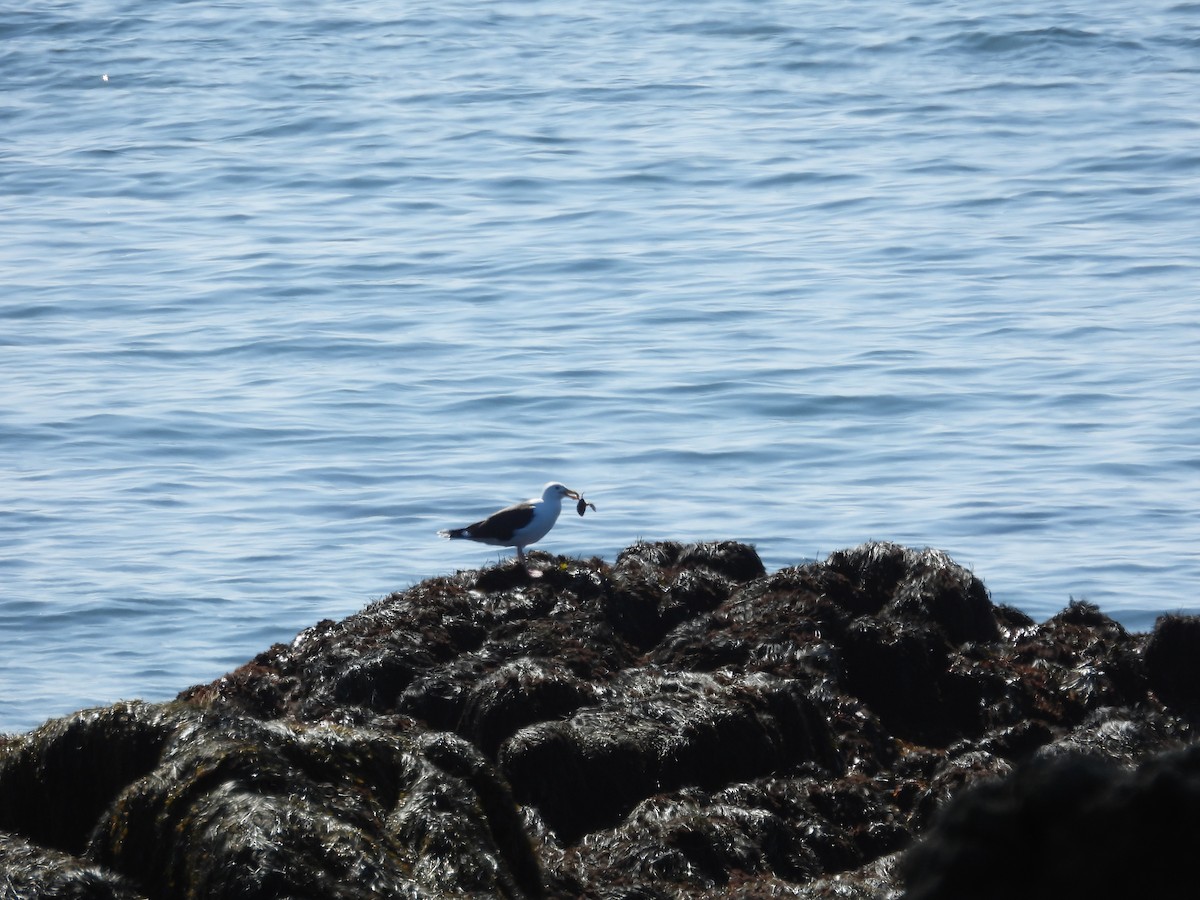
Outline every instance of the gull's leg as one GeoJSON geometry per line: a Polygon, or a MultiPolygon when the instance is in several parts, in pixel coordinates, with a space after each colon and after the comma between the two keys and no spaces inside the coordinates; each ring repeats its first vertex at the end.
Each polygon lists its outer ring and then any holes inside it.
{"type": "Polygon", "coordinates": [[[541,577],[543,573],[539,570],[533,569],[529,567],[523,552],[523,548],[519,546],[517,547],[519,563],[525,568],[528,575],[532,578],[537,578],[541,577]]]}

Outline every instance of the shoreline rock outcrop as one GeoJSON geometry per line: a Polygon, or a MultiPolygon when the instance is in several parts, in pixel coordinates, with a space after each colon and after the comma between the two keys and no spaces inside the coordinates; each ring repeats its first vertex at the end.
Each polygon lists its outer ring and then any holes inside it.
{"type": "Polygon", "coordinates": [[[1053,859],[1168,871],[1181,838],[1153,840],[1155,811],[1200,822],[1200,752],[1192,745],[1200,706],[1200,619],[1166,615],[1150,634],[1131,634],[1090,604],[1074,602],[1044,623],[991,601],[982,582],[940,552],[874,542],[769,575],[750,546],[728,542],[691,544],[635,543],[612,563],[530,554],[541,579],[509,564],[426,580],[341,620],[318,623],[212,683],[190,688],[169,704],[124,703],[55,720],[26,735],[0,739],[0,897],[157,898],[393,897],[747,897],[932,898],[1024,894],[1061,897],[1016,880],[1022,870],[1070,873],[1053,859]],[[1127,820],[1139,853],[1121,861],[1114,848],[1127,820]],[[1116,834],[1071,825],[1092,819],[1116,834]]]}

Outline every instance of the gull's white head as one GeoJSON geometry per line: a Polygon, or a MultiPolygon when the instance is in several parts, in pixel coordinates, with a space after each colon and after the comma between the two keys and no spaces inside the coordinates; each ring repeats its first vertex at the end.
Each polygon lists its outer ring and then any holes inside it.
{"type": "Polygon", "coordinates": [[[578,500],[580,495],[576,492],[557,482],[549,482],[544,487],[542,497],[542,501],[556,501],[560,502],[563,498],[567,497],[578,500]]]}

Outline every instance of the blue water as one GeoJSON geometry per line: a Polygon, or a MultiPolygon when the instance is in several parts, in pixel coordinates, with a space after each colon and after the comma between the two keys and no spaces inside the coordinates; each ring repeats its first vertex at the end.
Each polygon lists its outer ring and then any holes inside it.
{"type": "Polygon", "coordinates": [[[608,558],[636,539],[732,538],[755,544],[771,570],[875,538],[940,547],[984,578],[994,598],[1045,619],[1074,597],[1090,599],[1130,627],[1146,630],[1163,611],[1200,609],[1200,315],[1200,4],[1159,2],[1020,3],[522,2],[228,4],[16,1],[0,13],[0,731],[22,730],[80,707],[134,697],[160,699],[221,674],[321,618],[336,618],[425,577],[495,562],[503,553],[434,536],[560,479],[597,502],[596,514],[565,516],[542,546],[551,552],[608,558]]]}

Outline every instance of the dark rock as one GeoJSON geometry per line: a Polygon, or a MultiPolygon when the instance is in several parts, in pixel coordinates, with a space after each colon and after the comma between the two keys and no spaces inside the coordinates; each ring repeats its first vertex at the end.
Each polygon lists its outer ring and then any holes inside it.
{"type": "Polygon", "coordinates": [[[845,689],[860,698],[878,714],[884,726],[903,739],[942,746],[956,735],[979,728],[977,704],[964,703],[967,721],[961,721],[961,710],[942,687],[950,676],[950,650],[936,633],[901,621],[864,618],[857,619],[848,631],[842,647],[845,689]]]}
{"type": "Polygon", "coordinates": [[[559,838],[571,844],[587,833],[614,825],[643,798],[684,786],[717,787],[809,763],[837,770],[841,764],[828,726],[816,705],[790,685],[760,675],[750,679],[694,675],[683,677],[643,669],[615,683],[613,701],[577,713],[569,720],[541,724],[518,733],[502,750],[500,764],[519,801],[534,805],[559,838]]]}
{"type": "Polygon", "coordinates": [[[765,572],[762,562],[752,547],[732,541],[685,544],[674,542],[639,542],[618,553],[615,569],[636,568],[661,570],[669,574],[684,570],[707,570],[736,583],[745,583],[763,576],[765,572]]]}
{"type": "Polygon", "coordinates": [[[9,831],[47,845],[43,883],[63,869],[62,849],[81,859],[70,888],[81,896],[122,896],[266,898],[305,896],[364,898],[387,896],[438,897],[457,890],[509,897],[540,896],[541,875],[506,787],[471,745],[447,735],[417,740],[370,730],[266,723],[234,713],[200,711],[181,705],[128,704],[53,722],[11,745],[0,759],[0,805],[9,831]],[[125,759],[123,782],[109,777],[125,759]]]}
{"type": "Polygon", "coordinates": [[[582,707],[597,703],[597,693],[590,684],[577,677],[558,661],[523,657],[509,663],[504,664],[478,679],[469,691],[456,729],[478,746],[490,757],[495,758],[502,743],[525,726],[567,718],[582,707]]]}
{"type": "Polygon", "coordinates": [[[1189,745],[1200,710],[1200,635],[1194,618],[1164,617],[1150,636],[1132,635],[1090,603],[1075,603],[1040,625],[1012,607],[992,606],[982,582],[938,551],[872,543],[767,575],[754,549],[734,543],[637,543],[608,564],[529,553],[540,579],[511,564],[425,581],[338,622],[323,621],[210,684],[190,688],[172,705],[124,704],[59,720],[23,737],[0,740],[0,895],[134,898],[456,896],[895,898],[905,871],[914,896],[982,896],[972,858],[995,867],[1010,894],[1016,879],[1066,879],[1072,865],[1099,865],[1074,846],[1059,860],[1045,859],[1066,832],[1093,813],[1112,833],[1080,832],[1101,847],[1116,885],[1152,864],[1170,870],[1171,857],[1142,847],[1146,809],[1198,821],[1191,756],[1157,764],[1156,757],[1189,745]],[[1025,872],[1025,853],[1034,853],[1039,869],[1025,872]],[[1115,850],[1124,835],[1134,853],[1115,850]]]}
{"type": "Polygon", "coordinates": [[[1200,616],[1167,615],[1158,619],[1145,649],[1145,663],[1150,686],[1166,703],[1200,711],[1200,616]]]}
{"type": "Polygon", "coordinates": [[[7,900],[31,900],[35,898],[55,898],[59,900],[145,900],[145,896],[132,888],[127,881],[114,873],[88,863],[78,857],[42,846],[13,835],[0,832],[0,898],[7,900]]]}
{"type": "Polygon", "coordinates": [[[606,597],[605,614],[622,637],[643,651],[657,644],[670,629],[700,614],[714,609],[727,599],[736,585],[750,581],[766,573],[754,549],[732,542],[685,545],[665,541],[657,544],[637,543],[619,554],[612,572],[614,588],[606,597]]]}
{"type": "Polygon", "coordinates": [[[155,716],[146,714],[142,704],[118,704],[113,707],[84,711],[63,719],[54,720],[3,748],[0,758],[0,829],[24,836],[35,843],[73,855],[83,854],[93,827],[117,796],[128,786],[156,768],[168,737],[155,716]]]}
{"type": "Polygon", "coordinates": [[[1011,778],[983,780],[950,805],[928,836],[909,853],[904,862],[907,900],[1022,897],[1030,900],[1111,897],[1191,897],[1195,888],[1186,872],[1200,839],[1200,747],[1194,746],[1175,753],[1153,757],[1132,771],[1098,756],[1067,756],[1042,759],[1021,767],[1011,778]]]}

